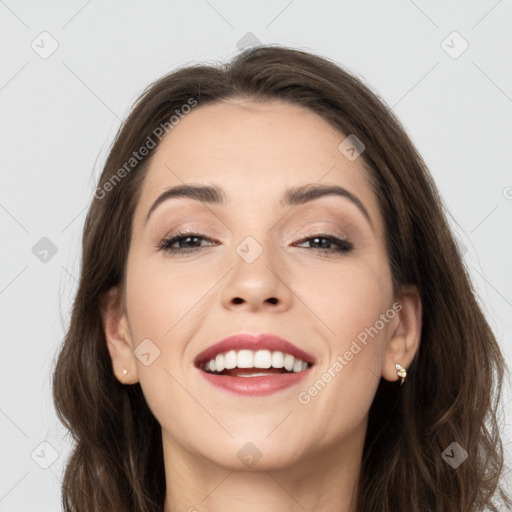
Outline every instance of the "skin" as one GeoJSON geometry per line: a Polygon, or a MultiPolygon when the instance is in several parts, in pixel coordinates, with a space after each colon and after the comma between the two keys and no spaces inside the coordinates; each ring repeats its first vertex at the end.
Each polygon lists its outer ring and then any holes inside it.
{"type": "Polygon", "coordinates": [[[242,98],[194,108],[164,139],[153,156],[135,212],[124,288],[112,288],[103,310],[105,333],[115,376],[128,386],[139,381],[149,406],[162,427],[167,486],[165,512],[192,511],[352,511],[351,501],[357,486],[369,410],[381,376],[390,381],[398,380],[395,362],[407,369],[418,349],[421,326],[421,303],[415,287],[405,287],[394,297],[384,232],[384,222],[360,158],[350,162],[337,148],[345,136],[311,111],[279,101],[259,103],[242,98]],[[297,386],[263,397],[239,397],[211,386],[196,370],[192,360],[203,350],[232,333],[275,333],[314,355],[318,361],[307,378],[297,386]],[[307,404],[299,403],[298,394],[308,390],[365,329],[370,327],[397,302],[402,309],[364,346],[307,404]],[[371,224],[352,201],[338,196],[325,196],[295,207],[279,205],[286,188],[311,183],[342,186],[359,198],[371,217],[371,224]],[[185,183],[219,185],[228,199],[225,205],[208,204],[188,198],[171,198],[157,207],[145,224],[149,207],[166,188],[185,183]],[[157,249],[161,240],[187,228],[212,240],[188,241],[188,247],[200,246],[196,252],[174,256],[157,249]],[[235,249],[249,235],[264,249],[260,256],[249,265],[235,249]],[[143,339],[150,339],[161,354],[147,367],[133,353],[143,339]],[[236,454],[250,441],[262,455],[253,467],[246,467],[236,454]],[[327,232],[353,243],[351,252],[335,252],[336,244],[314,240],[327,232]]]}

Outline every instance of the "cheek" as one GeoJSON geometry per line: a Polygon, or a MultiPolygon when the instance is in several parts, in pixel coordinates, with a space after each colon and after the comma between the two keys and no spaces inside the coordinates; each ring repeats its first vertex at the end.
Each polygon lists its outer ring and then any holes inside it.
{"type": "MultiPolygon", "coordinates": [[[[392,304],[392,290],[391,277],[384,262],[365,260],[354,260],[334,270],[327,272],[317,271],[313,277],[307,273],[298,274],[295,288],[312,314],[320,320],[318,324],[322,326],[326,336],[332,340],[332,349],[342,350],[348,341],[355,339],[358,335],[374,325],[379,319],[381,314],[385,314],[392,304]]],[[[378,325],[380,334],[386,334],[387,322],[382,326],[380,321],[378,325]]]]}
{"type": "Polygon", "coordinates": [[[209,292],[218,280],[212,267],[204,265],[187,266],[169,262],[166,258],[150,257],[142,252],[130,253],[127,268],[126,296],[129,326],[135,350],[137,370],[141,386],[149,406],[157,418],[168,409],[168,401],[171,396],[177,408],[182,406],[185,410],[190,407],[190,398],[180,385],[192,362],[194,354],[190,351],[190,342],[199,326],[211,315],[212,304],[209,292]],[[143,347],[144,342],[144,354],[151,354],[141,358],[136,355],[143,350],[138,350],[137,346],[143,347]]]}
{"type": "Polygon", "coordinates": [[[199,267],[189,268],[175,264],[169,264],[157,257],[149,258],[143,255],[135,255],[128,261],[127,272],[127,308],[129,313],[130,327],[135,341],[145,338],[151,338],[162,348],[180,330],[181,324],[186,325],[201,309],[201,303],[214,281],[211,274],[199,267]]]}
{"type": "Polygon", "coordinates": [[[314,280],[304,274],[297,293],[306,298],[311,313],[310,317],[320,319],[315,322],[319,327],[326,344],[318,370],[317,379],[309,389],[304,389],[299,401],[318,411],[334,424],[354,427],[362,421],[369,409],[381,376],[382,359],[390,334],[395,313],[392,307],[392,287],[390,274],[386,270],[386,265],[360,260],[335,272],[326,273],[318,272],[314,280]]]}
{"type": "Polygon", "coordinates": [[[150,258],[143,254],[131,253],[127,266],[126,297],[129,325],[135,351],[137,370],[140,384],[148,406],[161,425],[167,425],[172,419],[171,410],[186,411],[191,407],[190,397],[181,385],[183,381],[181,368],[184,364],[184,354],[190,336],[190,318],[196,316],[194,304],[202,297],[211,285],[200,278],[197,273],[171,271],[172,266],[163,264],[160,258],[150,258]],[[145,346],[143,353],[149,356],[139,358],[137,346],[144,340],[145,346]]]}

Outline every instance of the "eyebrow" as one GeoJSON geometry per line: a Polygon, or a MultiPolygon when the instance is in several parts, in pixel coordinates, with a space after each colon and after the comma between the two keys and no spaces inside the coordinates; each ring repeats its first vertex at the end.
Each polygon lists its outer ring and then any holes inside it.
{"type": "MultiPolygon", "coordinates": [[[[280,202],[281,207],[301,205],[319,198],[333,195],[345,198],[352,202],[360,211],[373,229],[374,225],[368,212],[358,197],[343,187],[335,185],[309,184],[301,186],[293,187],[286,190],[280,202]]],[[[167,200],[174,198],[188,198],[210,204],[219,204],[221,205],[226,203],[226,197],[222,189],[213,185],[205,185],[183,184],[165,190],[154,202],[147,213],[145,223],[147,223],[151,215],[157,207],[167,200]]]]}

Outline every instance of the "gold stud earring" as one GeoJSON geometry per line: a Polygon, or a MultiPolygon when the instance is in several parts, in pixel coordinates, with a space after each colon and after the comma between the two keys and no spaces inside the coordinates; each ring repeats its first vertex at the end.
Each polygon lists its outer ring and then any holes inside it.
{"type": "Polygon", "coordinates": [[[407,373],[406,371],[400,364],[396,363],[395,365],[396,371],[397,369],[397,374],[401,379],[401,384],[399,385],[402,385],[406,377],[407,373]]]}

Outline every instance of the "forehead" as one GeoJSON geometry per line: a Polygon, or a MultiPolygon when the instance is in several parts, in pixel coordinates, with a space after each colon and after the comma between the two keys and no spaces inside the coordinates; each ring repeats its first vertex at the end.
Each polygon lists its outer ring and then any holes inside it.
{"type": "Polygon", "coordinates": [[[279,204],[283,191],[291,187],[312,183],[340,185],[358,196],[379,226],[378,206],[368,181],[368,175],[361,157],[352,161],[345,157],[338,147],[348,136],[336,129],[320,116],[308,109],[280,101],[256,102],[243,99],[232,99],[227,101],[197,107],[172,128],[156,149],[147,172],[137,210],[140,216],[150,207],[152,201],[167,188],[186,183],[219,185],[226,191],[227,203],[239,206],[250,201],[263,202],[270,207],[279,204]]]}

